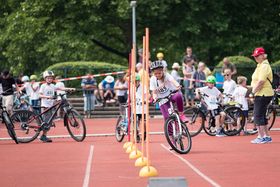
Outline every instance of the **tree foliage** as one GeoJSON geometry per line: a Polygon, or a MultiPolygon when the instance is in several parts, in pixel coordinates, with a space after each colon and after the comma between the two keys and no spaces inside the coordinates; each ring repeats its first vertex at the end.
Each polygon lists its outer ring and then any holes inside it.
{"type": "MultiPolygon", "coordinates": [[[[52,64],[64,61],[104,61],[117,64],[126,64],[131,45],[131,12],[130,1],[126,0],[50,0],[46,1],[36,0],[2,0],[0,10],[0,62],[0,68],[8,68],[12,67],[14,71],[23,71],[28,74],[37,71],[41,71],[52,64]]],[[[200,60],[207,62],[211,66],[215,65],[225,56],[242,55],[249,56],[255,47],[264,46],[273,62],[280,59],[280,20],[279,12],[280,4],[276,1],[263,0],[231,1],[183,0],[163,1],[146,0],[137,2],[136,14],[137,18],[137,45],[141,45],[145,27],[150,27],[150,38],[151,56],[153,60],[157,51],[163,51],[170,67],[174,61],[180,61],[187,45],[192,46],[194,52],[200,60]]]]}

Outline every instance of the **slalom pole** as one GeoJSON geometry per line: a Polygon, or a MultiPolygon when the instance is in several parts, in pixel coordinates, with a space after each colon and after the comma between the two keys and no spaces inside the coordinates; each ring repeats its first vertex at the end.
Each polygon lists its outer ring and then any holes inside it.
{"type": "Polygon", "coordinates": [[[123,146],[124,149],[127,149],[132,144],[130,135],[131,119],[131,104],[130,106],[131,100],[131,73],[132,53],[130,53],[129,56],[129,64],[128,75],[129,73],[128,78],[128,97],[127,101],[128,105],[128,110],[127,108],[128,112],[127,114],[128,116],[127,115],[128,120],[127,118],[128,123],[127,132],[128,140],[123,146]]]}
{"type": "MultiPolygon", "coordinates": [[[[137,135],[136,112],[136,80],[135,82],[136,74],[135,70],[136,64],[136,55],[132,55],[133,59],[132,57],[132,101],[133,121],[133,142],[134,146],[131,147],[131,151],[129,157],[131,159],[135,159],[140,157],[142,153],[138,150],[137,145],[137,135]]],[[[136,49],[136,46],[137,45],[133,44],[133,49],[134,53],[132,54],[137,54],[135,53],[136,49]]]]}
{"type": "Polygon", "coordinates": [[[135,166],[142,167],[146,165],[147,165],[147,159],[145,156],[145,149],[144,144],[145,146],[144,135],[145,130],[144,123],[144,118],[148,116],[145,116],[145,96],[145,92],[148,88],[145,87],[146,71],[146,60],[145,58],[146,54],[145,35],[143,38],[143,51],[142,58],[143,72],[144,72],[142,76],[140,82],[141,80],[141,86],[142,102],[141,106],[142,106],[141,110],[142,115],[141,122],[141,148],[142,156],[136,160],[135,165],[135,166]]]}
{"type": "MultiPolygon", "coordinates": [[[[150,120],[149,111],[149,104],[147,104],[146,107],[146,136],[147,134],[146,142],[146,146],[147,162],[147,166],[144,167],[140,170],[139,175],[141,177],[153,177],[158,175],[158,173],[156,169],[150,165],[150,146],[149,148],[150,139],[149,135],[150,129],[149,118],[150,120]]],[[[147,27],[145,30],[146,43],[145,41],[146,47],[146,69],[147,74],[149,71],[149,34],[149,30],[147,27]]],[[[145,84],[146,88],[149,88],[149,76],[146,76],[145,79],[145,84]]],[[[148,94],[146,94],[146,99],[147,103],[149,101],[148,94]]]]}

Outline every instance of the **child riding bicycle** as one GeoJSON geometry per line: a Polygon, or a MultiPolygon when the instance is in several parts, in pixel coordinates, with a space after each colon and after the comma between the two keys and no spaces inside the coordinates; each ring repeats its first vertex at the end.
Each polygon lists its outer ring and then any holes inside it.
{"type": "MultiPolygon", "coordinates": [[[[55,75],[54,74],[52,71],[47,71],[43,72],[43,77],[46,82],[40,86],[39,95],[41,99],[41,106],[43,110],[44,111],[53,106],[56,98],[55,94],[56,90],[65,90],[63,91],[69,90],[73,90],[73,88],[56,88],[54,84],[53,83],[55,75]]],[[[44,130],[42,135],[39,139],[43,142],[52,142],[52,140],[47,137],[47,130],[44,130]]],[[[52,114],[52,111],[51,111],[47,113],[46,112],[44,119],[44,121],[48,121],[52,114]]]]}
{"type": "Polygon", "coordinates": [[[223,97],[220,91],[215,87],[216,79],[214,76],[208,76],[206,80],[206,82],[207,86],[201,88],[197,88],[196,91],[196,98],[200,99],[201,95],[202,94],[206,95],[203,98],[207,106],[207,109],[212,117],[215,117],[216,125],[216,136],[219,137],[225,136],[225,135],[222,131],[222,125],[223,125],[226,114],[222,111],[218,104],[218,99],[222,100],[223,97]]]}
{"type": "MultiPolygon", "coordinates": [[[[171,93],[176,90],[180,90],[181,89],[181,85],[168,73],[164,71],[164,66],[162,62],[163,61],[154,61],[153,63],[152,61],[150,68],[153,74],[153,75],[150,80],[150,89],[152,92],[152,96],[154,103],[157,99],[162,98],[163,98],[167,96],[171,93]]],[[[171,101],[176,103],[181,121],[186,122],[188,121],[188,119],[183,113],[183,97],[181,92],[180,91],[171,96],[171,101]]],[[[166,120],[167,120],[169,116],[168,110],[170,107],[170,103],[168,102],[166,103],[159,103],[161,112],[162,112],[165,121],[166,120]]]]}

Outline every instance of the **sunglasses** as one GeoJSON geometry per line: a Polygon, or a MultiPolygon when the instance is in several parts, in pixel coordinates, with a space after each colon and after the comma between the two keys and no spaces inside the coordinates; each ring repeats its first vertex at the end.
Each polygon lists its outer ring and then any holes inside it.
{"type": "Polygon", "coordinates": [[[230,76],[230,74],[226,74],[223,76],[230,76]]]}

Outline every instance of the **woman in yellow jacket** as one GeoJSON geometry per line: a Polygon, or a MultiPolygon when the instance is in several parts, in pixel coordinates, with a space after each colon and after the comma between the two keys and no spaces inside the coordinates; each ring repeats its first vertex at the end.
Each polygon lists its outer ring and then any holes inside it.
{"type": "Polygon", "coordinates": [[[256,144],[261,144],[268,143],[272,142],[272,138],[269,136],[268,132],[266,114],[267,108],[271,100],[274,93],[273,89],[271,84],[273,76],[271,67],[267,59],[267,55],[265,52],[264,48],[260,47],[255,49],[252,55],[257,63],[257,66],[252,76],[252,80],[251,84],[252,88],[252,91],[255,96],[254,109],[254,123],[256,124],[258,131],[258,137],[255,139],[251,141],[251,143],[256,144]]]}

